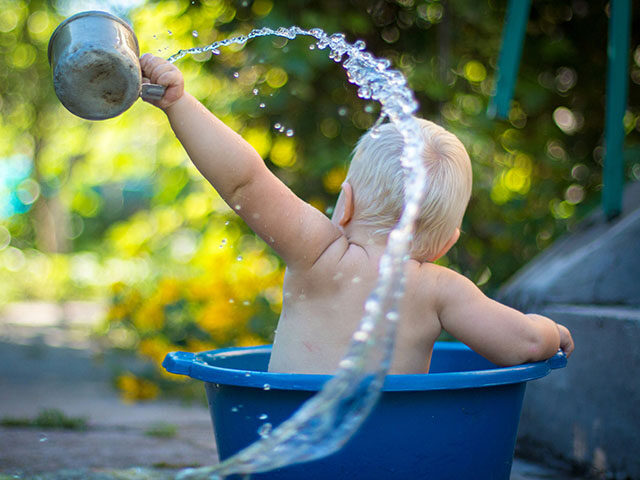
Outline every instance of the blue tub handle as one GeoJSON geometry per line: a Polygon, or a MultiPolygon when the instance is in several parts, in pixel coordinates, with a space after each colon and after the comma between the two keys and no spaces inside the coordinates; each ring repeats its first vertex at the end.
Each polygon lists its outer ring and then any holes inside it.
{"type": "Polygon", "coordinates": [[[564,368],[567,364],[567,357],[563,350],[559,349],[557,353],[546,361],[551,369],[555,369],[564,368]]]}
{"type": "Polygon", "coordinates": [[[195,359],[195,354],[190,352],[177,351],[175,352],[171,352],[167,354],[162,364],[165,369],[171,373],[185,375],[189,375],[195,359]]]}

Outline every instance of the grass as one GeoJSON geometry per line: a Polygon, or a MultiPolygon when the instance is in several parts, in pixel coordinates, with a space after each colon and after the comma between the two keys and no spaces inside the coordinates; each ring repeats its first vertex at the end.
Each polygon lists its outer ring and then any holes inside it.
{"type": "Polygon", "coordinates": [[[154,437],[163,438],[174,438],[177,434],[177,426],[169,423],[162,422],[158,422],[149,427],[145,432],[146,435],[154,437]]]}
{"type": "Polygon", "coordinates": [[[45,429],[83,430],[87,429],[87,419],[83,417],[70,417],[60,410],[56,409],[43,409],[34,419],[17,417],[4,417],[0,419],[0,426],[9,427],[29,427],[45,429]]]}

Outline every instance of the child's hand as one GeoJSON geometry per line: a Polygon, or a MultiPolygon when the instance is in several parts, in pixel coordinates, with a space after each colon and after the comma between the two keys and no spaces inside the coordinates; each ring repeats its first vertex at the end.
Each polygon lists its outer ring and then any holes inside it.
{"type": "Polygon", "coordinates": [[[566,355],[568,358],[575,348],[573,340],[570,331],[564,326],[560,324],[556,324],[560,335],[560,347],[566,355]]]}
{"type": "Polygon", "coordinates": [[[142,71],[142,82],[158,84],[166,87],[166,91],[160,100],[152,101],[148,102],[164,110],[168,108],[176,102],[183,96],[184,90],[184,80],[181,72],[176,66],[166,60],[147,53],[140,58],[140,63],[142,71]]]}

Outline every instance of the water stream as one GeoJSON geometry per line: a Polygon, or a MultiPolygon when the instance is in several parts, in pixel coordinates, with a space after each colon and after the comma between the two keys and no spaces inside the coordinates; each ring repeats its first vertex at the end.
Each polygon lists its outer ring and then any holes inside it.
{"type": "Polygon", "coordinates": [[[385,377],[390,367],[395,339],[399,302],[404,290],[404,269],[407,259],[414,223],[426,184],[426,171],[419,157],[423,144],[421,131],[413,115],[419,107],[401,72],[390,69],[390,62],[366,52],[364,41],[347,42],[344,35],[339,33],[329,35],[317,27],[307,30],[295,26],[287,28],[261,28],[244,35],[215,42],[209,45],[180,51],[170,57],[168,61],[175,62],[186,55],[208,52],[219,54],[219,48],[233,44],[243,44],[253,38],[273,35],[293,39],[299,36],[315,37],[317,49],[328,49],[329,57],[345,69],[349,82],[358,86],[357,95],[362,98],[380,102],[381,110],[377,125],[388,119],[395,124],[404,137],[402,163],[406,170],[405,207],[398,223],[389,236],[385,252],[380,261],[378,282],[365,303],[365,313],[351,341],[348,351],[335,374],[322,389],[287,420],[274,429],[266,422],[260,429],[260,439],[230,458],[215,466],[183,470],[177,479],[219,479],[232,474],[252,474],[324,457],[338,450],[362,424],[378,400],[385,377]]]}

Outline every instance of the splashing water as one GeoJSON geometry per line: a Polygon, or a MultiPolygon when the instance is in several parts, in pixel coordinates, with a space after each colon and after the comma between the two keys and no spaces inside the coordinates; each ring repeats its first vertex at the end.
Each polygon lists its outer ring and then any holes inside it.
{"type": "Polygon", "coordinates": [[[259,440],[216,466],[184,470],[178,476],[179,480],[216,479],[232,474],[247,474],[264,472],[292,464],[322,458],[340,449],[363,422],[378,400],[385,377],[390,367],[395,339],[399,300],[404,290],[404,271],[415,221],[426,184],[426,171],[419,157],[423,144],[420,128],[413,116],[418,106],[404,76],[398,70],[390,70],[390,61],[376,57],[366,51],[364,41],[348,43],[342,33],[329,35],[318,28],[307,30],[294,26],[289,28],[260,28],[242,36],[222,40],[203,47],[181,50],[169,58],[172,63],[186,55],[206,52],[219,53],[219,48],[233,44],[243,44],[253,38],[272,35],[293,39],[299,36],[310,36],[316,39],[315,48],[329,50],[329,57],[343,66],[350,82],[358,86],[357,96],[379,102],[381,106],[380,116],[373,130],[387,118],[395,124],[404,139],[402,162],[406,172],[405,207],[397,225],[390,234],[385,252],[380,261],[377,284],[365,303],[365,313],[338,370],[322,389],[287,420],[274,429],[268,424],[263,424],[259,440]]]}

